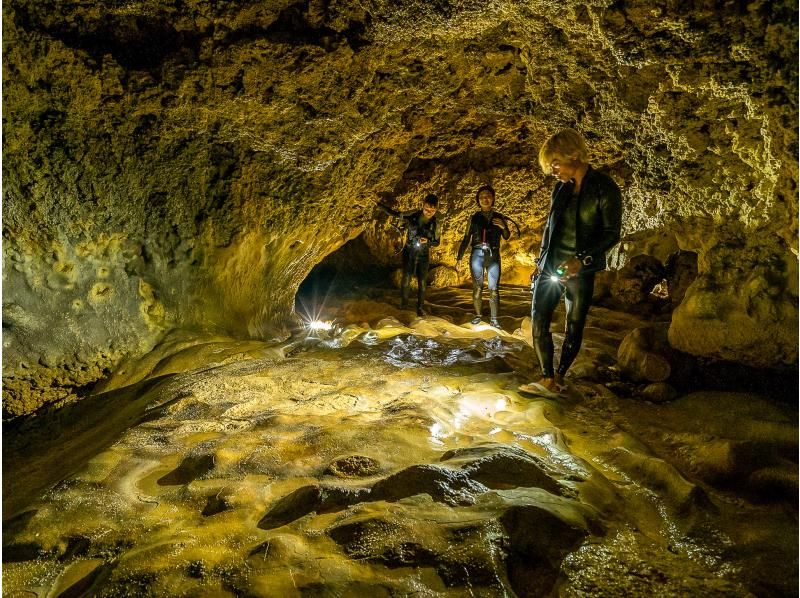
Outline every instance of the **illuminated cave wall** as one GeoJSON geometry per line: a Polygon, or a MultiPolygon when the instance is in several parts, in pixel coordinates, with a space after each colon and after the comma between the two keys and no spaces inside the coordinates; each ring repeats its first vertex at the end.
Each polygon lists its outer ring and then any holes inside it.
{"type": "Polygon", "coordinates": [[[17,415],[77,395],[128,354],[145,352],[171,326],[215,326],[237,334],[265,337],[282,335],[299,284],[320,260],[363,232],[378,256],[388,251],[393,232],[375,219],[374,197],[407,209],[429,191],[439,193],[448,224],[437,262],[451,262],[477,186],[490,181],[498,190],[498,208],[523,223],[523,235],[509,243],[504,264],[507,282],[526,279],[553,185],[536,166],[537,147],[557,128],[571,125],[586,134],[594,160],[624,187],[626,251],[665,257],[679,248],[698,252],[700,274],[674,315],[669,341],[682,351],[768,367],[797,362],[797,12],[795,1],[600,2],[379,0],[219,2],[8,0],[3,7],[4,118],[3,245],[4,414],[17,415]]]}

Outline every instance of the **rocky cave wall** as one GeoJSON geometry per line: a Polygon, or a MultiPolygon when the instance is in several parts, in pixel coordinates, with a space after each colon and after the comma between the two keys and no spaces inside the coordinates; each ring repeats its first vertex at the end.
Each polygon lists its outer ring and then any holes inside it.
{"type": "Polygon", "coordinates": [[[678,248],[698,253],[699,276],[676,311],[669,331],[672,346],[693,354],[771,367],[797,363],[797,11],[795,2],[738,1],[648,2],[341,0],[210,2],[203,0],[92,3],[81,0],[9,0],[3,7],[4,125],[3,196],[3,406],[8,417],[74,398],[128,355],[145,352],[172,326],[201,326],[259,338],[283,333],[298,285],[317,262],[360,233],[377,256],[386,255],[395,235],[373,208],[376,198],[401,208],[415,207],[427,191],[439,193],[447,226],[436,262],[451,264],[479,185],[490,181],[498,190],[498,206],[524,228],[504,249],[505,281],[525,281],[548,207],[551,182],[537,168],[536,151],[549,134],[566,125],[582,131],[591,146],[593,163],[609,172],[625,190],[624,254],[648,253],[663,260],[678,248]]]}

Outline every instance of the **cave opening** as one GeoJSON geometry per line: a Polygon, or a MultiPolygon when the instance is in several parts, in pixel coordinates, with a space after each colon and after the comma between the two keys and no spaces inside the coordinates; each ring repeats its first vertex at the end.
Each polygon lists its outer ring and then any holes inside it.
{"type": "Polygon", "coordinates": [[[368,298],[378,293],[386,293],[391,287],[391,275],[395,268],[385,263],[385,259],[377,259],[362,233],[322,259],[319,263],[315,265],[299,286],[295,298],[295,312],[305,321],[314,321],[321,315],[328,297],[334,297],[340,300],[345,297],[353,299],[360,297],[368,298]]]}

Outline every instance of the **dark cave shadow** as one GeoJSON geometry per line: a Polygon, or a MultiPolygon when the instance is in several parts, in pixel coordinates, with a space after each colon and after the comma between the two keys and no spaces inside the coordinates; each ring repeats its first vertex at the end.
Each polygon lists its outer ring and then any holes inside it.
{"type": "Polygon", "coordinates": [[[3,422],[3,449],[2,462],[4,482],[3,487],[3,522],[11,521],[17,513],[26,508],[39,493],[72,474],[93,457],[113,444],[125,430],[141,422],[151,401],[151,391],[172,374],[168,374],[139,382],[124,388],[86,397],[72,404],[3,422]]]}

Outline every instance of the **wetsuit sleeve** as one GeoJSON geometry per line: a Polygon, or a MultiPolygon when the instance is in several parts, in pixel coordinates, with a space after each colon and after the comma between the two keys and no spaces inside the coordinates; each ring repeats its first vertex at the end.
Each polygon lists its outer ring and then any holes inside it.
{"type": "Polygon", "coordinates": [[[377,203],[377,207],[384,213],[390,216],[395,217],[402,217],[402,213],[398,211],[388,207],[381,203],[377,203]]]}
{"type": "Polygon", "coordinates": [[[437,217],[433,233],[433,238],[429,240],[429,245],[435,247],[440,245],[441,235],[441,230],[442,224],[437,217]]]}
{"type": "Polygon", "coordinates": [[[546,248],[545,246],[545,242],[548,237],[548,233],[550,217],[548,214],[548,218],[542,231],[541,241],[539,253],[539,258],[537,258],[537,264],[539,259],[540,259],[546,248]]]}
{"type": "Polygon", "coordinates": [[[460,262],[471,240],[474,223],[474,215],[470,220],[465,233],[460,244],[457,256],[457,261],[460,262]]]}
{"type": "Polygon", "coordinates": [[[506,217],[500,214],[498,214],[500,217],[503,223],[503,229],[501,232],[502,237],[504,240],[508,240],[510,236],[510,231],[506,217]]]}
{"type": "Polygon", "coordinates": [[[588,255],[596,258],[610,249],[620,240],[621,234],[622,201],[620,188],[610,179],[603,192],[599,203],[602,223],[602,232],[594,244],[586,248],[577,256],[581,259],[588,255]]]}
{"type": "Polygon", "coordinates": [[[551,201],[549,213],[542,232],[539,255],[535,260],[537,264],[541,266],[540,261],[542,256],[548,248],[547,249],[546,243],[549,238],[549,230],[552,217],[555,199],[563,183],[558,182],[555,186],[551,194],[551,201]]]}
{"type": "Polygon", "coordinates": [[[379,203],[378,202],[377,206],[381,211],[388,215],[392,217],[399,218],[407,221],[412,216],[419,210],[413,210],[403,211],[395,210],[383,204],[379,203]]]}

